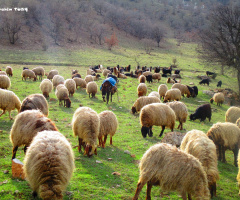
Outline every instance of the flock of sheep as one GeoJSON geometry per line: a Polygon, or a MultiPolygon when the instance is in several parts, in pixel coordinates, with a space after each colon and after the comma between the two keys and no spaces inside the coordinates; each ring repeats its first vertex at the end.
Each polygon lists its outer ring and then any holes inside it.
{"type": "MultiPolygon", "coordinates": [[[[18,147],[23,146],[26,154],[24,160],[24,171],[34,193],[43,199],[62,199],[63,192],[71,178],[74,168],[74,156],[71,145],[65,137],[60,133],[52,120],[48,118],[48,103],[46,99],[54,88],[59,104],[64,100],[64,106],[71,107],[71,101],[69,97],[73,96],[78,86],[82,88],[86,88],[86,92],[94,98],[99,88],[95,81],[101,76],[95,73],[101,73],[105,77],[112,73],[117,75],[113,78],[127,78],[128,75],[118,68],[106,69],[100,67],[89,69],[84,80],[76,69],[72,73],[72,79],[65,79],[59,75],[57,70],[51,70],[47,75],[47,79],[41,80],[46,73],[42,67],[37,67],[32,70],[24,69],[22,73],[22,80],[31,79],[36,80],[41,78],[40,88],[43,94],[33,94],[28,96],[22,101],[11,91],[7,90],[11,84],[10,78],[13,74],[13,69],[7,66],[5,72],[0,70],[0,107],[3,111],[2,116],[7,110],[11,119],[11,111],[16,108],[19,113],[15,119],[10,132],[10,140],[13,146],[12,159],[16,157],[18,147]]],[[[239,151],[240,145],[240,107],[230,107],[226,113],[226,122],[214,124],[206,134],[199,130],[188,131],[183,138],[179,149],[172,145],[164,143],[155,144],[146,151],[139,164],[140,174],[136,192],[133,199],[137,199],[144,185],[147,184],[147,194],[146,199],[151,199],[151,187],[158,184],[163,190],[179,192],[184,199],[193,197],[197,199],[208,199],[216,195],[216,183],[219,178],[219,174],[217,166],[217,159],[226,163],[225,150],[230,149],[234,154],[234,166],[240,166],[240,155],[239,151]]],[[[146,70],[145,72],[136,72],[139,83],[137,90],[138,97],[131,108],[132,114],[139,113],[142,137],[153,137],[152,126],[161,126],[162,130],[159,136],[161,137],[166,127],[173,131],[176,121],[179,121],[178,129],[183,130],[183,125],[188,117],[188,110],[186,105],[179,100],[184,97],[194,97],[198,95],[198,90],[196,86],[192,87],[175,82],[169,90],[166,84],[162,84],[158,87],[158,91],[152,92],[147,96],[147,86],[145,82],[151,78],[161,80],[161,73],[152,73],[146,70]]],[[[78,152],[83,147],[85,155],[90,156],[97,153],[97,145],[105,147],[107,136],[110,135],[110,144],[112,144],[112,138],[118,129],[118,121],[116,115],[111,111],[104,111],[99,114],[89,107],[78,107],[74,113],[72,120],[73,135],[79,138],[78,152]]],[[[211,104],[205,104],[198,107],[194,113],[189,116],[191,120],[199,119],[203,121],[207,118],[211,121],[211,104]]],[[[224,93],[216,93],[210,101],[211,103],[216,102],[220,107],[224,101],[224,93]]],[[[240,186],[240,170],[237,179],[240,186]]],[[[130,77],[135,78],[131,72],[130,77]]]]}

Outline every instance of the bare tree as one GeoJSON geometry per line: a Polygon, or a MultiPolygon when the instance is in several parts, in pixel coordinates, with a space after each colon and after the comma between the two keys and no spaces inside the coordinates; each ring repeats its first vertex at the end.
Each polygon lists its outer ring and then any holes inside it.
{"type": "Polygon", "coordinates": [[[240,93],[240,6],[233,7],[220,5],[214,9],[209,17],[210,24],[208,28],[202,31],[200,35],[201,47],[199,50],[201,57],[206,61],[213,63],[217,63],[221,66],[223,65],[234,68],[237,72],[237,76],[239,89],[239,95],[240,93]]]}
{"type": "Polygon", "coordinates": [[[152,29],[151,33],[152,39],[156,41],[159,48],[159,45],[161,41],[164,37],[165,33],[165,31],[163,27],[164,26],[159,26],[155,25],[152,29]]]}
{"type": "Polygon", "coordinates": [[[153,49],[153,45],[154,47],[153,41],[149,39],[142,39],[142,40],[144,47],[145,51],[147,54],[151,54],[151,53],[153,49]]]}

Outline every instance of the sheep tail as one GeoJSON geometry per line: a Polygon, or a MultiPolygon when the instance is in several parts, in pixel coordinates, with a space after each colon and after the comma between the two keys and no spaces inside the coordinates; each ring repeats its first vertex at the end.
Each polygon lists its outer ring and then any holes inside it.
{"type": "Polygon", "coordinates": [[[47,184],[43,184],[41,185],[40,185],[39,189],[39,193],[41,198],[46,200],[57,199],[62,199],[63,197],[61,187],[58,185],[51,186],[47,184]]]}

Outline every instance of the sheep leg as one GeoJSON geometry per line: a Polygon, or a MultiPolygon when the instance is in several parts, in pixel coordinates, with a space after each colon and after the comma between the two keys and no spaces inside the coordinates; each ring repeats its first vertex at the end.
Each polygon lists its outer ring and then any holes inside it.
{"type": "Polygon", "coordinates": [[[149,137],[152,137],[153,136],[152,127],[153,126],[149,127],[149,132],[148,133],[149,137]]]}
{"type": "Polygon", "coordinates": [[[144,183],[140,182],[139,182],[137,186],[137,188],[134,196],[132,200],[137,200],[140,193],[144,185],[144,183]]]}
{"type": "Polygon", "coordinates": [[[225,149],[223,145],[222,148],[222,159],[223,163],[226,163],[225,153],[225,149]]]}
{"type": "Polygon", "coordinates": [[[104,138],[104,146],[105,146],[107,138],[107,135],[105,135],[104,138]]]}
{"type": "Polygon", "coordinates": [[[110,145],[112,145],[112,136],[110,136],[110,145]]]}
{"type": "Polygon", "coordinates": [[[83,139],[79,138],[78,137],[79,142],[78,151],[81,152],[81,148],[83,139]]]}
{"type": "Polygon", "coordinates": [[[222,161],[222,150],[220,149],[222,149],[221,145],[218,145],[218,160],[221,161],[222,161]]]}
{"type": "Polygon", "coordinates": [[[26,144],[24,147],[24,154],[26,154],[27,148],[28,148],[26,144]]]}
{"type": "Polygon", "coordinates": [[[165,129],[165,126],[162,126],[162,130],[159,136],[160,137],[161,137],[165,129]]]}
{"type": "Polygon", "coordinates": [[[0,118],[4,113],[5,115],[6,110],[2,110],[4,111],[0,114],[0,118]]]}
{"type": "Polygon", "coordinates": [[[17,150],[18,150],[18,146],[17,146],[13,148],[12,153],[12,159],[15,159],[17,150]]]}
{"type": "Polygon", "coordinates": [[[152,184],[149,180],[147,183],[147,189],[146,200],[151,200],[151,192],[152,184]]]}
{"type": "Polygon", "coordinates": [[[238,148],[236,144],[234,151],[233,150],[234,156],[234,164],[237,168],[238,167],[237,162],[238,152],[238,148]]]}
{"type": "Polygon", "coordinates": [[[190,193],[189,195],[188,193],[188,200],[192,200],[190,193]]]}
{"type": "MultiPolygon", "coordinates": [[[[177,128],[178,129],[179,129],[181,125],[181,122],[180,122],[177,128]]],[[[182,129],[180,129],[180,130],[181,130],[182,129]]]]}
{"type": "Polygon", "coordinates": [[[102,145],[102,137],[98,137],[99,143],[100,148],[102,145]]]}

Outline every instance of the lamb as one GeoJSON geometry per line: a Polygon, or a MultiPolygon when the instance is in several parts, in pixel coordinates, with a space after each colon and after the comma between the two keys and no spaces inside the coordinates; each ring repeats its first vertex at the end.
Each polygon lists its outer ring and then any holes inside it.
{"type": "Polygon", "coordinates": [[[215,93],[213,97],[213,98],[210,99],[210,103],[213,103],[214,100],[217,104],[217,106],[221,106],[223,103],[225,99],[224,96],[225,95],[221,92],[217,92],[219,93],[215,93]]]}
{"type": "Polygon", "coordinates": [[[87,75],[84,80],[87,82],[85,83],[88,83],[94,81],[94,79],[92,75],[87,75]]]}
{"type": "Polygon", "coordinates": [[[186,94],[188,98],[191,96],[190,92],[187,86],[180,83],[175,83],[174,85],[173,83],[172,89],[177,88],[181,91],[181,94],[184,98],[184,94],[186,94]]]}
{"type": "Polygon", "coordinates": [[[24,77],[25,82],[27,78],[28,78],[32,79],[32,77],[34,82],[35,80],[36,82],[37,78],[35,74],[32,70],[26,69],[22,71],[22,81],[24,77]]]}
{"type": "Polygon", "coordinates": [[[37,133],[42,131],[45,130],[57,131],[57,129],[54,123],[49,119],[39,110],[27,110],[23,112],[22,112],[17,115],[10,132],[10,140],[13,146],[12,155],[12,159],[16,158],[16,153],[19,147],[23,145],[24,145],[24,153],[26,153],[27,148],[30,144],[32,140],[37,134],[37,133]]]}
{"type": "Polygon", "coordinates": [[[20,112],[21,102],[17,95],[16,95],[11,91],[6,90],[2,89],[0,89],[0,109],[4,110],[3,111],[0,115],[0,118],[7,110],[9,113],[9,117],[12,121],[13,118],[11,116],[11,111],[15,109],[15,107],[18,111],[18,113],[20,112]]]}
{"type": "Polygon", "coordinates": [[[59,74],[60,73],[56,70],[51,70],[47,76],[47,79],[51,79],[49,80],[53,79],[54,76],[59,74]]]}
{"type": "Polygon", "coordinates": [[[0,75],[0,88],[3,89],[7,89],[11,86],[11,82],[10,78],[6,75],[0,75]]]}
{"type": "Polygon", "coordinates": [[[139,166],[140,172],[140,176],[138,182],[136,191],[133,200],[137,200],[140,193],[144,185],[147,183],[147,192],[146,199],[151,199],[151,189],[153,185],[159,185],[163,191],[177,191],[181,194],[183,199],[186,200],[187,198],[186,193],[194,197],[198,200],[209,200],[210,196],[209,191],[207,187],[207,178],[202,166],[199,160],[193,156],[184,152],[169,144],[162,143],[158,143],[149,148],[144,154],[140,162],[139,166]]]}
{"type": "Polygon", "coordinates": [[[156,97],[160,99],[160,96],[158,92],[154,91],[153,91],[147,96],[152,97],[150,96],[156,97]]]}
{"type": "Polygon", "coordinates": [[[238,107],[233,106],[229,108],[226,112],[225,117],[225,121],[228,122],[236,123],[236,122],[240,117],[240,108],[238,107]]]}
{"type": "Polygon", "coordinates": [[[176,100],[177,101],[181,100],[181,91],[179,89],[175,88],[176,89],[171,89],[167,91],[164,98],[164,102],[176,100]]]}
{"type": "Polygon", "coordinates": [[[7,75],[12,77],[13,75],[12,70],[13,72],[12,67],[8,66],[6,68],[6,73],[7,75]]]}
{"type": "Polygon", "coordinates": [[[67,88],[69,92],[69,96],[73,96],[74,92],[75,94],[76,88],[76,82],[72,79],[66,79],[64,83],[65,87],[67,88]]]}
{"type": "Polygon", "coordinates": [[[26,110],[39,110],[46,116],[48,116],[48,103],[45,98],[42,94],[34,94],[27,96],[23,101],[21,107],[20,112],[22,112],[26,110]]]}
{"type": "Polygon", "coordinates": [[[52,80],[54,88],[55,88],[60,84],[64,84],[64,80],[65,81],[63,77],[59,75],[54,75],[53,80],[52,80]]]}
{"type": "Polygon", "coordinates": [[[208,186],[210,191],[211,197],[216,196],[216,182],[219,178],[219,175],[217,165],[217,158],[216,147],[212,140],[209,139],[206,135],[206,134],[201,131],[196,130],[192,130],[187,133],[183,139],[181,144],[180,149],[190,154],[199,159],[199,160],[202,164],[203,168],[206,173],[208,181],[208,186]]]}
{"type": "Polygon", "coordinates": [[[160,99],[156,97],[142,96],[143,97],[139,97],[135,102],[132,107],[132,109],[131,109],[133,114],[137,113],[138,112],[146,105],[153,103],[161,103],[160,99]]]}
{"type": "Polygon", "coordinates": [[[107,69],[104,69],[102,73],[105,78],[108,74],[109,72],[111,75],[111,71],[107,69]]]}
{"type": "Polygon", "coordinates": [[[101,147],[104,148],[106,143],[107,137],[109,134],[110,136],[110,145],[112,145],[112,138],[115,134],[117,130],[118,126],[118,121],[116,115],[111,111],[104,111],[99,114],[100,124],[99,134],[98,136],[99,142],[99,146],[103,146],[101,147]],[[104,140],[103,142],[103,138],[104,136],[104,140]]]}
{"type": "Polygon", "coordinates": [[[149,137],[152,137],[153,133],[152,130],[152,126],[154,125],[158,126],[162,126],[162,130],[159,136],[160,137],[161,137],[164,131],[165,127],[168,127],[173,131],[175,124],[176,115],[175,114],[173,110],[168,106],[162,103],[153,103],[143,107],[140,112],[139,119],[140,117],[140,122],[142,126],[141,131],[144,138],[147,136],[148,133],[149,137]]]}
{"type": "Polygon", "coordinates": [[[40,67],[37,67],[31,70],[36,74],[34,75],[39,76],[39,80],[42,80],[42,76],[46,75],[45,74],[45,72],[44,68],[39,66],[40,67]]]}
{"type": "Polygon", "coordinates": [[[74,154],[71,146],[67,139],[60,133],[56,131],[42,131],[37,134],[30,145],[28,150],[24,159],[24,165],[23,169],[27,179],[33,191],[34,198],[38,195],[40,199],[47,200],[52,200],[63,199],[63,192],[68,184],[72,176],[75,167],[74,162],[74,154]]]}
{"type": "Polygon", "coordinates": [[[81,146],[83,145],[85,149],[84,152],[88,157],[92,156],[94,152],[97,156],[97,141],[99,133],[100,124],[100,120],[98,115],[95,111],[88,107],[79,107],[75,112],[73,116],[72,123],[72,128],[74,136],[78,136],[79,145],[78,147],[78,151],[81,152],[81,146]]]}
{"type": "Polygon", "coordinates": [[[87,83],[86,82],[84,79],[75,77],[75,78],[72,79],[75,81],[76,85],[76,90],[78,86],[81,88],[86,88],[87,83]]]}
{"type": "Polygon", "coordinates": [[[159,73],[155,73],[153,74],[152,75],[152,79],[157,79],[158,81],[158,83],[161,79],[161,74],[159,73]]]}
{"type": "Polygon", "coordinates": [[[183,123],[185,123],[187,119],[188,115],[188,110],[186,105],[182,102],[174,101],[176,102],[173,102],[167,103],[168,106],[172,108],[175,113],[176,117],[176,120],[179,121],[179,127],[178,125],[177,129],[183,130],[183,123]]]}
{"type": "Polygon", "coordinates": [[[240,147],[240,130],[237,125],[229,122],[222,123],[218,122],[211,127],[207,133],[207,136],[214,142],[217,147],[218,155],[218,160],[223,162],[225,163],[226,162],[225,155],[225,150],[227,150],[228,149],[233,151],[234,155],[234,164],[237,168],[237,163],[238,151],[240,147]]]}
{"type": "Polygon", "coordinates": [[[190,120],[194,120],[193,121],[197,119],[200,119],[200,123],[202,121],[205,121],[206,118],[210,119],[209,120],[210,123],[212,113],[210,104],[202,104],[204,105],[200,105],[193,114],[190,115],[190,120]]]}
{"type": "Polygon", "coordinates": [[[44,79],[40,84],[40,88],[45,98],[49,98],[49,94],[52,90],[53,89],[53,85],[51,81],[48,79],[44,79]]]}
{"type": "Polygon", "coordinates": [[[147,93],[147,87],[145,83],[140,83],[137,88],[138,96],[138,97],[143,96],[145,96],[147,93]]]}
{"type": "Polygon", "coordinates": [[[63,104],[62,103],[62,99],[64,102],[64,107],[70,108],[71,106],[71,100],[69,98],[69,93],[67,88],[62,84],[61,84],[57,86],[56,89],[55,94],[57,97],[59,101],[59,105],[63,104]]]}
{"type": "Polygon", "coordinates": [[[160,98],[163,98],[163,100],[168,89],[166,84],[161,84],[158,88],[158,92],[160,96],[160,98]]]}
{"type": "Polygon", "coordinates": [[[96,94],[98,90],[98,86],[97,86],[96,82],[92,81],[94,82],[91,82],[87,83],[86,90],[87,94],[89,94],[89,99],[91,94],[93,99],[94,97],[95,99],[95,94],[96,94]]]}
{"type": "Polygon", "coordinates": [[[142,76],[139,76],[139,83],[145,83],[146,81],[146,77],[144,75],[140,75],[142,76]]]}

